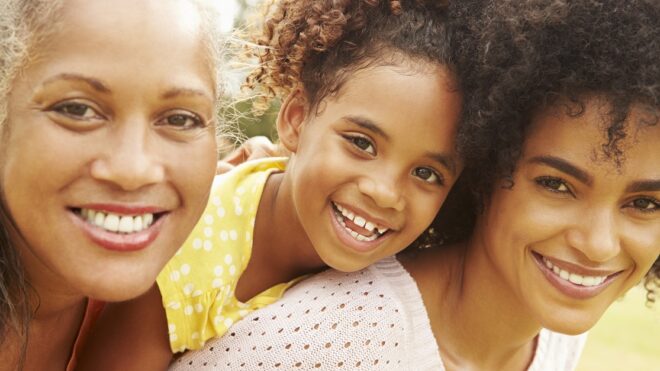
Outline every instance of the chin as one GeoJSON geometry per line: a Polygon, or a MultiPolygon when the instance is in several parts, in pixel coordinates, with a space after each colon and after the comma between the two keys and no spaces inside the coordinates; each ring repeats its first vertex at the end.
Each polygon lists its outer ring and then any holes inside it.
{"type": "Polygon", "coordinates": [[[597,323],[600,316],[594,318],[590,315],[589,318],[571,318],[567,315],[562,318],[556,318],[551,321],[546,321],[542,326],[547,329],[556,332],[568,335],[578,335],[588,331],[597,323]]]}
{"type": "Polygon", "coordinates": [[[343,259],[339,259],[338,260],[336,256],[328,258],[322,257],[323,263],[330,268],[341,272],[348,273],[358,271],[362,269],[368,265],[361,264],[361,262],[357,262],[352,259],[345,260],[343,259]]]}
{"type": "Polygon", "coordinates": [[[84,295],[92,299],[107,302],[119,302],[133,299],[145,293],[155,284],[156,276],[146,278],[146,274],[139,276],[126,274],[121,277],[116,277],[104,281],[89,285],[90,289],[86,291],[84,295]]]}

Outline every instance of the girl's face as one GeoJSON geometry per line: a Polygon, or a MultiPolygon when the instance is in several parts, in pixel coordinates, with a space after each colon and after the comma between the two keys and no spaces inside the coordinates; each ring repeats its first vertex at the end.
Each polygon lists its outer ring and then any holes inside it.
{"type": "Polygon", "coordinates": [[[610,304],[643,278],[660,254],[660,125],[650,126],[640,123],[651,120],[642,109],[633,109],[627,120],[627,137],[618,144],[624,153],[621,167],[603,154],[602,145],[607,142],[603,123],[608,109],[597,99],[591,99],[580,117],[570,117],[565,114],[565,106],[545,111],[536,117],[529,131],[514,177],[515,184],[512,189],[496,188],[489,205],[479,225],[480,237],[496,275],[501,276],[505,289],[546,328],[570,334],[581,333],[591,328],[610,304]]]}
{"type": "Polygon", "coordinates": [[[214,101],[215,91],[212,73],[199,32],[199,20],[197,10],[188,1],[97,1],[67,0],[55,33],[45,42],[34,60],[15,81],[9,100],[9,118],[3,133],[0,172],[4,199],[25,243],[18,243],[31,282],[75,295],[81,294],[104,300],[122,300],[136,296],[152,285],[158,272],[184,240],[203,210],[215,169],[214,101]]]}
{"type": "MultiPolygon", "coordinates": [[[[455,149],[455,138],[462,96],[454,90],[449,72],[440,66],[409,67],[405,66],[381,66],[359,71],[349,78],[338,94],[321,102],[320,111],[302,124],[292,147],[295,153],[287,170],[292,185],[294,205],[300,222],[321,259],[328,265],[343,272],[357,270],[383,258],[397,253],[415,240],[431,223],[462,167],[455,149]]],[[[301,121],[294,109],[290,116],[301,121]]]]}

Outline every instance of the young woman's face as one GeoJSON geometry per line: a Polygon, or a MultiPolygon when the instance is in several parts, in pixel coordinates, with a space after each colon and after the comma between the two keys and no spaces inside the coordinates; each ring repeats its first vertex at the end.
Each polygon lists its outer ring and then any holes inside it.
{"type": "Polygon", "coordinates": [[[15,82],[9,100],[9,115],[2,141],[1,179],[6,204],[26,244],[18,243],[31,281],[103,300],[120,300],[130,298],[144,291],[153,283],[158,272],[184,240],[203,210],[215,169],[214,99],[215,90],[212,73],[200,35],[198,13],[188,1],[97,1],[67,0],[54,34],[45,42],[34,60],[15,82]]]}
{"type": "Polygon", "coordinates": [[[618,144],[624,153],[621,167],[603,154],[602,145],[607,142],[603,121],[610,119],[605,115],[607,108],[592,98],[581,116],[572,118],[566,115],[564,106],[546,111],[536,117],[530,129],[514,177],[513,189],[496,188],[480,225],[484,245],[497,274],[503,278],[504,284],[544,327],[567,333],[581,333],[592,327],[609,305],[642,279],[660,254],[660,125],[649,126],[639,122],[651,121],[641,109],[634,109],[627,120],[627,137],[618,144]]]}
{"type": "Polygon", "coordinates": [[[448,71],[437,66],[414,69],[404,66],[381,66],[357,72],[346,81],[338,95],[321,103],[321,110],[302,127],[297,149],[288,170],[292,180],[294,205],[300,222],[321,259],[331,267],[344,271],[354,271],[398,252],[410,244],[428,227],[461,170],[461,164],[455,149],[455,138],[462,96],[455,91],[448,71]]]}

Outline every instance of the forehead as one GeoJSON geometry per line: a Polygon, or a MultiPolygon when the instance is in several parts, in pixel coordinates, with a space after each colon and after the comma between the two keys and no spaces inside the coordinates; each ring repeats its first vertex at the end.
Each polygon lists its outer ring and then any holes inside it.
{"type": "Polygon", "coordinates": [[[611,140],[607,135],[613,121],[611,106],[602,100],[595,98],[585,100],[583,110],[578,111],[571,105],[559,104],[538,113],[533,119],[527,133],[523,151],[526,157],[551,153],[575,162],[591,169],[602,169],[619,174],[653,175],[660,176],[660,151],[660,127],[653,113],[639,106],[632,105],[621,132],[625,135],[616,141],[614,148],[620,151],[619,155],[607,150],[611,140]]]}
{"type": "Polygon", "coordinates": [[[437,64],[427,64],[414,66],[404,65],[395,65],[375,66],[360,70],[351,75],[335,97],[329,98],[327,108],[331,108],[335,116],[349,115],[364,116],[376,122],[396,140],[410,148],[438,151],[445,150],[453,153],[462,99],[462,94],[456,89],[452,73],[444,66],[437,64]],[[408,139],[413,142],[409,143],[402,139],[408,139]]]}
{"type": "Polygon", "coordinates": [[[212,67],[207,50],[204,46],[201,31],[201,18],[198,10],[191,0],[142,0],[138,1],[122,0],[109,1],[99,0],[65,0],[52,30],[34,51],[37,56],[29,65],[27,78],[36,82],[59,74],[74,73],[100,79],[112,84],[121,84],[128,89],[160,88],[164,85],[176,85],[181,84],[201,88],[214,90],[212,67]]]}
{"type": "MultiPolygon", "coordinates": [[[[86,44],[95,44],[100,50],[120,46],[133,49],[137,53],[151,45],[158,48],[168,45],[174,46],[184,38],[190,39],[199,36],[200,20],[199,13],[191,1],[181,0],[142,0],[138,1],[122,0],[105,1],[101,0],[67,0],[63,2],[62,15],[59,26],[60,31],[54,35],[56,40],[65,38],[67,43],[86,44]]],[[[171,53],[175,53],[177,49],[173,49],[171,53]]]]}

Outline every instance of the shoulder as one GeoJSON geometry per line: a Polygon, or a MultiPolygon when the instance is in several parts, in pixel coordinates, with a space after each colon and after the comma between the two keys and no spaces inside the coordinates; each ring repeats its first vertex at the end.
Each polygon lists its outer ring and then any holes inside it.
{"type": "Polygon", "coordinates": [[[575,370],[586,341],[587,333],[576,335],[568,335],[555,332],[546,329],[542,329],[539,335],[538,340],[536,353],[532,364],[529,369],[530,371],[553,370],[557,369],[568,370],[575,370]]]}
{"type": "MultiPolygon", "coordinates": [[[[347,273],[329,270],[308,278],[287,291],[282,299],[267,307],[252,313],[233,326],[227,335],[207,343],[205,349],[195,353],[186,354],[173,365],[173,369],[193,369],[204,364],[221,367],[244,364],[246,369],[276,368],[278,364],[284,369],[307,368],[329,368],[344,365],[348,367],[373,367],[377,365],[382,369],[400,370],[409,364],[409,346],[414,338],[416,323],[412,316],[419,313],[412,309],[405,287],[415,283],[395,259],[391,258],[380,262],[362,271],[347,273]]],[[[418,298],[417,304],[423,306],[418,298]]]]}

